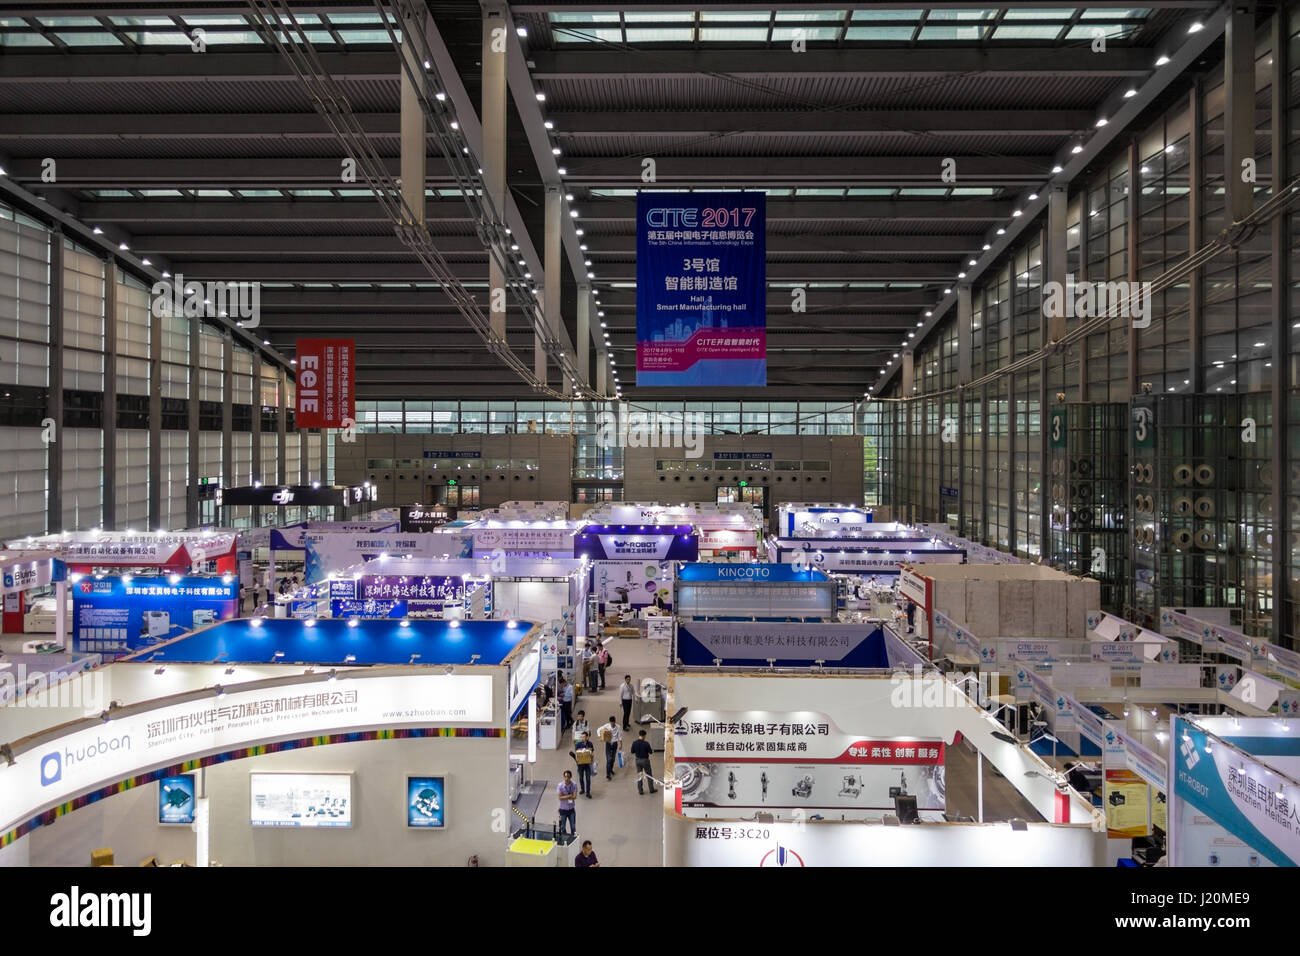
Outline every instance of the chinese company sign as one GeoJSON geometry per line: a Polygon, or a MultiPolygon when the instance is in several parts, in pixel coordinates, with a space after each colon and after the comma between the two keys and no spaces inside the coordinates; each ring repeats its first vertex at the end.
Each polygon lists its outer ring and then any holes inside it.
{"type": "Polygon", "coordinates": [[[644,386],[762,386],[766,384],[765,194],[760,192],[704,192],[676,193],[641,192],[637,199],[637,384],[644,386]]]}
{"type": "Polygon", "coordinates": [[[296,343],[297,380],[295,428],[345,428],[345,420],[354,421],[355,339],[298,339],[296,343]]]}
{"type": "Polygon", "coordinates": [[[0,760],[0,832],[80,794],[152,769],[168,766],[194,757],[238,748],[261,742],[353,730],[491,722],[493,715],[491,675],[414,674],[410,676],[367,677],[231,689],[221,698],[212,696],[120,715],[105,723],[80,722],[75,729],[28,752],[19,752],[11,766],[0,760]]]}

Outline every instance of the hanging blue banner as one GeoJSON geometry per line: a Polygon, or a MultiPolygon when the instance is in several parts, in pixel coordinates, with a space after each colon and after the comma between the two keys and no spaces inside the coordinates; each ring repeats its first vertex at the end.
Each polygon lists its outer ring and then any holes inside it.
{"type": "Polygon", "coordinates": [[[765,194],[761,192],[640,192],[637,202],[637,386],[766,386],[765,194]]]}

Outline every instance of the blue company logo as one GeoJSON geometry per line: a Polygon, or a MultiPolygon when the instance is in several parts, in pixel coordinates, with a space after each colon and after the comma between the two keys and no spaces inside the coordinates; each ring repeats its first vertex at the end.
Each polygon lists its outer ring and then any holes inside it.
{"type": "Polygon", "coordinates": [[[14,581],[12,573],[5,573],[3,579],[5,588],[10,588],[14,586],[14,581]]]}
{"type": "Polygon", "coordinates": [[[40,780],[41,786],[47,786],[59,781],[62,775],[62,757],[58,751],[52,751],[40,759],[40,780]]]}
{"type": "Polygon", "coordinates": [[[125,734],[120,737],[106,739],[98,736],[94,742],[77,748],[67,748],[62,751],[52,751],[43,756],[40,761],[40,778],[41,786],[48,786],[61,780],[64,768],[73,769],[111,752],[131,749],[131,738],[129,734],[125,734]]]}
{"type": "Polygon", "coordinates": [[[1116,737],[1113,731],[1108,731],[1105,736],[1106,742],[1108,745],[1112,745],[1116,742],[1116,737]]]}
{"type": "Polygon", "coordinates": [[[1057,706],[1059,710],[1065,710],[1066,706],[1065,701],[1063,697],[1058,697],[1057,706]]]}

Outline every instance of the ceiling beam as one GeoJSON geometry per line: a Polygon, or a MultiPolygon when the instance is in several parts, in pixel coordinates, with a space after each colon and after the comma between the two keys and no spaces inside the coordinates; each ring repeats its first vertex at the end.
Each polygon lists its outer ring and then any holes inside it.
{"type": "Polygon", "coordinates": [[[1055,48],[943,46],[926,48],[818,49],[814,57],[782,47],[774,49],[633,50],[585,49],[544,50],[530,51],[534,77],[539,80],[589,80],[600,82],[608,76],[656,78],[729,75],[764,79],[779,76],[822,77],[987,73],[1013,76],[1074,75],[1124,77],[1149,74],[1153,55],[1149,49],[1113,47],[1100,57],[1086,43],[1078,46],[1055,48]]]}
{"type": "MultiPolygon", "coordinates": [[[[218,140],[275,138],[280,139],[334,139],[335,135],[318,113],[275,112],[271,113],[112,113],[0,114],[0,129],[7,140],[45,139],[53,137],[78,139],[109,139],[218,140]]],[[[395,113],[355,113],[355,118],[368,135],[397,137],[399,133],[399,115],[395,113]]]]}
{"type": "MultiPolygon", "coordinates": [[[[964,186],[998,186],[1041,181],[1053,163],[1050,156],[1002,156],[970,155],[951,151],[928,156],[819,156],[814,163],[805,157],[725,157],[727,179],[721,178],[718,157],[657,157],[657,183],[687,181],[695,188],[733,188],[738,180],[754,180],[770,188],[813,183],[837,184],[934,185],[942,158],[953,158],[964,186]]],[[[281,188],[340,185],[340,159],[315,157],[223,157],[218,163],[205,156],[187,157],[151,157],[147,164],[128,157],[69,157],[58,160],[59,183],[66,188],[127,187],[187,188],[202,185],[281,188]]],[[[566,156],[566,183],[591,188],[641,186],[640,157],[566,156]]],[[[39,157],[18,157],[6,168],[14,180],[39,184],[43,169],[39,157]]],[[[426,181],[431,187],[455,186],[445,160],[438,155],[427,156],[426,181]]],[[[396,154],[383,160],[390,175],[398,176],[401,170],[396,154]]]]}
{"type": "MultiPolygon", "coordinates": [[[[683,183],[695,188],[735,188],[738,183],[753,182],[769,187],[818,183],[847,185],[872,184],[896,186],[910,184],[933,185],[938,181],[942,159],[952,157],[956,162],[962,185],[975,186],[1040,183],[1052,165],[1052,157],[1039,155],[1003,156],[958,155],[956,151],[943,151],[941,142],[924,156],[818,156],[814,157],[674,156],[656,157],[656,185],[683,183]]],[[[640,186],[642,152],[634,155],[610,157],[566,156],[567,182],[592,188],[640,186]]]]}
{"type": "MultiPolygon", "coordinates": [[[[148,53],[79,53],[68,56],[6,53],[0,60],[0,86],[10,83],[44,84],[49,82],[74,83],[79,81],[145,83],[208,83],[214,81],[299,83],[298,77],[278,52],[206,52],[198,56],[186,47],[182,52],[151,49],[148,53]]],[[[382,51],[325,52],[318,54],[325,70],[339,80],[398,82],[397,54],[390,49],[382,51]]],[[[247,5],[240,5],[241,12],[247,12],[247,5]]],[[[167,12],[176,13],[174,5],[167,12]]]]}
{"type": "MultiPolygon", "coordinates": [[[[330,310],[397,312],[401,310],[423,311],[446,302],[442,291],[435,287],[416,289],[301,289],[263,288],[261,301],[263,313],[278,313],[299,309],[310,312],[323,312],[330,310]]],[[[916,289],[808,289],[808,304],[810,321],[817,313],[839,309],[864,312],[877,311],[891,313],[929,309],[936,300],[935,289],[925,287],[916,289]]],[[[635,309],[635,289],[600,289],[601,311],[635,309]]],[[[769,289],[767,298],[769,314],[788,309],[791,300],[790,291],[769,289]]],[[[487,302],[487,288],[469,289],[475,301],[487,302]]]]}
{"type": "MultiPolygon", "coordinates": [[[[406,253],[406,248],[394,235],[359,236],[321,235],[179,234],[136,234],[131,245],[140,252],[166,254],[182,258],[213,256],[264,257],[327,255],[372,256],[378,255],[397,256],[406,253]]],[[[869,254],[881,256],[938,255],[959,256],[980,250],[980,236],[943,235],[881,236],[768,233],[767,253],[784,255],[869,254]]],[[[630,232],[624,235],[586,236],[591,246],[586,255],[594,260],[615,256],[635,257],[635,236],[630,232]]],[[[434,243],[444,256],[477,255],[486,259],[486,252],[477,235],[434,236],[434,243]]]]}
{"type": "Polygon", "coordinates": [[[719,111],[702,109],[673,111],[622,111],[558,112],[549,114],[560,140],[624,134],[640,137],[681,136],[711,134],[719,139],[744,135],[783,136],[832,135],[894,135],[907,132],[929,132],[959,135],[1069,135],[1092,127],[1096,117],[1092,110],[1011,109],[1007,110],[869,110],[821,109],[802,111],[719,111]]]}
{"type": "MultiPolygon", "coordinates": [[[[345,282],[422,281],[430,278],[427,270],[419,260],[388,262],[295,262],[279,260],[243,261],[186,260],[173,256],[174,271],[184,271],[187,276],[195,279],[234,281],[330,281],[345,282]]],[[[852,281],[856,280],[944,282],[960,268],[955,262],[924,263],[904,262],[837,262],[833,263],[767,263],[767,281],[852,281]]],[[[593,283],[599,288],[601,283],[636,280],[635,264],[621,263],[601,269],[593,283]]],[[[486,270],[477,263],[451,262],[456,277],[469,281],[486,280],[486,270]]]]}

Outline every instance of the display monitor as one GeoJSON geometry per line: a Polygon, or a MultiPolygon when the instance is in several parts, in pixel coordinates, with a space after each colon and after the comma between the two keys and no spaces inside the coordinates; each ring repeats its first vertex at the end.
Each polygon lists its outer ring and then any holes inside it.
{"type": "Polygon", "coordinates": [[[192,773],[161,778],[158,782],[159,787],[158,800],[158,824],[168,826],[181,826],[192,825],[195,821],[195,809],[197,793],[196,780],[192,773]]]}
{"type": "Polygon", "coordinates": [[[343,828],[352,827],[352,773],[250,773],[250,824],[259,827],[343,828]]]}

